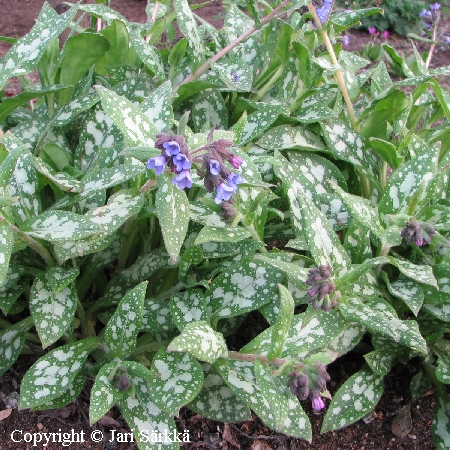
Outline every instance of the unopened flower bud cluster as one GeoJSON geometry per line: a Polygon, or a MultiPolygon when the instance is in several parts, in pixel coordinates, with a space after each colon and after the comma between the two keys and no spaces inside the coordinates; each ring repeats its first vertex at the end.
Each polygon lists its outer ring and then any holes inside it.
{"type": "Polygon", "coordinates": [[[321,265],[320,266],[309,270],[308,276],[306,283],[310,288],[307,292],[307,301],[311,304],[314,309],[322,309],[325,311],[329,311],[333,306],[337,305],[338,297],[338,292],[335,293],[336,286],[335,285],[331,278],[332,270],[330,265],[321,265]]]}

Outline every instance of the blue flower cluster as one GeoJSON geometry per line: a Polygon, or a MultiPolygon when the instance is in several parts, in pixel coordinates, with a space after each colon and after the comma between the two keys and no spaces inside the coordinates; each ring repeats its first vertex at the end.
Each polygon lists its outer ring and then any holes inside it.
{"type": "Polygon", "coordinates": [[[432,26],[436,24],[439,19],[439,15],[438,10],[440,9],[441,5],[440,3],[435,3],[430,5],[430,9],[429,10],[425,9],[423,9],[421,13],[420,12],[419,17],[423,19],[423,25],[428,29],[432,28],[432,26]]]}
{"type": "Polygon", "coordinates": [[[329,16],[330,15],[334,0],[323,0],[322,6],[321,7],[316,9],[317,17],[318,15],[321,24],[323,24],[328,20],[329,16]]]}
{"type": "Polygon", "coordinates": [[[239,184],[245,182],[240,174],[231,172],[224,162],[225,161],[238,170],[244,161],[229,150],[233,142],[226,139],[219,139],[191,152],[189,150],[183,136],[158,133],[155,148],[161,149],[161,154],[149,159],[146,165],[148,169],[154,170],[156,175],[161,175],[167,167],[176,174],[172,181],[179,189],[192,188],[191,170],[193,162],[202,164],[198,172],[209,193],[216,189],[215,203],[220,204],[224,202],[230,202],[233,194],[237,192],[239,184]],[[196,153],[202,153],[198,156],[192,156],[196,153]]]}
{"type": "Polygon", "coordinates": [[[180,189],[190,188],[192,185],[192,180],[190,172],[191,166],[187,146],[182,136],[173,136],[160,134],[158,140],[155,144],[155,147],[162,149],[162,154],[149,159],[147,163],[147,168],[155,170],[156,175],[162,175],[167,165],[171,171],[176,173],[175,178],[171,181],[180,189]],[[168,140],[168,138],[173,138],[172,140],[168,140]]]}

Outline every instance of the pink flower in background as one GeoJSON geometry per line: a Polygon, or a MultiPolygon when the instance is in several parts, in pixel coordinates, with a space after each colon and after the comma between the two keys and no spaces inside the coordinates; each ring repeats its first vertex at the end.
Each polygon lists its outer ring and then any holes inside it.
{"type": "Polygon", "coordinates": [[[370,27],[369,26],[368,31],[370,35],[374,35],[378,33],[377,32],[376,28],[372,27],[370,27]]]}
{"type": "Polygon", "coordinates": [[[387,40],[389,37],[389,31],[386,30],[382,32],[382,36],[384,40],[385,39],[387,40]]]}

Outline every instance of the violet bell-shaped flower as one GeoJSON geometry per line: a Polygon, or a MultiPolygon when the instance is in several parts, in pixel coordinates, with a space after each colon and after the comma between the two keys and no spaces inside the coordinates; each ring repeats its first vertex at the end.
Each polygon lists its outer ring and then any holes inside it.
{"type": "Polygon", "coordinates": [[[166,158],[162,155],[158,155],[158,156],[151,158],[147,161],[146,166],[149,169],[154,169],[156,175],[161,175],[164,171],[165,166],[167,161],[166,162],[166,158]]]}
{"type": "Polygon", "coordinates": [[[317,392],[317,396],[313,396],[312,401],[312,409],[316,411],[319,411],[325,408],[325,404],[318,393],[317,392]]]}
{"type": "Polygon", "coordinates": [[[184,170],[187,170],[191,168],[191,164],[186,155],[182,153],[177,153],[173,158],[172,160],[176,170],[176,172],[180,172],[184,170]]]}
{"type": "Polygon", "coordinates": [[[228,186],[226,183],[222,182],[216,187],[216,191],[215,204],[219,204],[223,201],[229,201],[235,190],[234,188],[228,186]]]}
{"type": "Polygon", "coordinates": [[[243,183],[244,180],[243,179],[240,174],[238,174],[230,173],[227,178],[228,184],[229,187],[233,189],[233,192],[236,192],[238,188],[238,186],[236,185],[243,183]]]}
{"type": "Polygon", "coordinates": [[[333,0],[323,0],[322,6],[321,7],[316,9],[316,12],[321,24],[324,24],[328,19],[331,12],[331,9],[333,4],[333,0]]]}
{"type": "Polygon", "coordinates": [[[220,174],[221,168],[220,164],[217,160],[213,159],[212,158],[209,162],[209,170],[212,175],[216,176],[220,174]]]}
{"type": "Polygon", "coordinates": [[[165,142],[162,144],[164,148],[166,153],[169,157],[177,155],[179,152],[180,154],[180,146],[177,142],[173,140],[174,141],[165,142]]]}
{"type": "Polygon", "coordinates": [[[172,180],[172,184],[176,184],[179,189],[191,188],[192,186],[192,179],[189,170],[183,170],[172,180]]]}

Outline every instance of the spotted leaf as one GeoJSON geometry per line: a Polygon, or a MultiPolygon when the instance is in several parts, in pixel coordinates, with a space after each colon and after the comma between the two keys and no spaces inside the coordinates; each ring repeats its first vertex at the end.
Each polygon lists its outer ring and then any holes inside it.
{"type": "Polygon", "coordinates": [[[72,240],[78,240],[100,232],[101,228],[83,216],[67,211],[53,210],[49,210],[41,214],[24,222],[20,228],[25,233],[38,238],[51,241],[72,240]]]}
{"type": "Polygon", "coordinates": [[[220,227],[204,226],[195,240],[195,244],[198,245],[203,244],[209,242],[227,242],[231,243],[240,241],[245,239],[251,237],[251,233],[248,229],[240,227],[234,228],[224,228],[220,227]]]}
{"type": "Polygon", "coordinates": [[[32,328],[33,324],[32,319],[28,318],[16,324],[0,331],[0,375],[3,375],[15,362],[19,356],[22,350],[22,348],[25,342],[26,333],[32,328]]]}
{"type": "Polygon", "coordinates": [[[158,131],[165,131],[172,126],[173,116],[173,111],[171,103],[171,85],[169,81],[166,81],[153,91],[145,99],[139,106],[144,113],[150,120],[158,131]]]}
{"type": "Polygon", "coordinates": [[[47,4],[45,4],[35,24],[27,35],[17,41],[2,59],[2,63],[0,63],[0,88],[3,88],[8,79],[14,76],[21,75],[32,72],[38,63],[43,54],[52,40],[58,37],[70,24],[76,13],[78,6],[74,6],[64,13],[59,15],[47,4]]]}
{"type": "Polygon", "coordinates": [[[130,101],[112,91],[97,85],[96,89],[99,96],[104,110],[122,132],[126,142],[130,146],[153,146],[155,137],[158,131],[149,118],[135,105],[130,101]]]}
{"type": "Polygon", "coordinates": [[[177,327],[181,332],[188,323],[201,321],[208,322],[209,318],[203,293],[200,289],[192,288],[193,289],[188,289],[183,293],[176,293],[172,294],[170,302],[170,312],[177,327]]]}
{"type": "Polygon", "coordinates": [[[223,380],[213,366],[207,363],[201,363],[204,373],[204,379],[202,388],[196,398],[187,405],[188,408],[209,419],[229,423],[239,422],[251,419],[251,414],[250,410],[233,392],[223,380]]]}
{"type": "Polygon", "coordinates": [[[130,45],[132,46],[143,63],[146,66],[158,77],[165,78],[164,70],[158,50],[143,39],[140,33],[140,29],[132,29],[129,33],[130,41],[130,45]]]}
{"type": "Polygon", "coordinates": [[[311,441],[312,437],[312,429],[308,417],[302,408],[297,398],[292,395],[286,385],[281,382],[279,377],[275,377],[269,364],[256,360],[254,369],[257,382],[263,394],[271,406],[274,418],[274,423],[266,422],[266,425],[275,430],[289,435],[294,437],[311,441]]]}
{"type": "Polygon", "coordinates": [[[285,274],[282,271],[265,262],[257,260],[254,261],[250,258],[245,258],[229,270],[218,275],[211,284],[210,289],[205,298],[208,306],[211,310],[211,317],[212,321],[218,321],[220,318],[236,316],[260,307],[269,301],[277,291],[277,284],[280,283],[285,274]]]}
{"type": "Polygon", "coordinates": [[[130,353],[136,348],[136,338],[141,328],[145,295],[146,289],[148,282],[142,282],[125,295],[119,304],[116,311],[109,321],[105,330],[105,342],[108,346],[111,359],[115,357],[121,357],[130,353]]]}
{"type": "Polygon", "coordinates": [[[438,288],[437,281],[430,266],[417,265],[405,260],[398,259],[393,257],[390,257],[391,264],[396,266],[400,271],[403,275],[416,281],[420,283],[432,286],[438,288]]]}
{"type": "Polygon", "coordinates": [[[401,278],[393,282],[390,282],[386,274],[383,271],[383,278],[387,286],[390,293],[396,297],[400,298],[416,316],[417,316],[423,304],[424,300],[424,291],[420,284],[413,280],[409,279],[401,278]]]}
{"type": "Polygon", "coordinates": [[[68,284],[62,289],[57,292],[53,291],[50,279],[52,272],[36,277],[30,291],[30,300],[29,307],[40,339],[44,348],[57,341],[72,324],[77,305],[77,295],[75,287],[72,283],[68,284]]]}
{"type": "Polygon", "coordinates": [[[54,183],[57,187],[66,192],[77,193],[82,191],[82,183],[72,177],[68,174],[63,172],[57,172],[48,164],[43,161],[39,158],[34,158],[34,165],[37,171],[43,175],[48,179],[54,183]]]}
{"type": "Polygon", "coordinates": [[[212,363],[227,352],[227,347],[222,334],[214,331],[209,324],[203,321],[191,322],[186,325],[179,336],[172,340],[167,349],[167,351],[185,352],[202,361],[212,363]]]}
{"type": "Polygon", "coordinates": [[[88,338],[81,341],[64,345],[53,350],[43,356],[37,361],[33,365],[27,372],[24,377],[21,384],[21,390],[20,409],[33,408],[58,397],[66,391],[68,386],[72,383],[83,365],[89,353],[93,350],[101,347],[101,340],[97,338],[88,338]]]}
{"type": "Polygon", "coordinates": [[[196,97],[192,109],[192,119],[195,132],[204,132],[210,129],[214,125],[219,129],[223,128],[224,130],[228,125],[228,112],[223,98],[219,90],[215,89],[201,91],[196,97]]]}
{"type": "Polygon", "coordinates": [[[78,373],[74,380],[70,383],[69,383],[67,388],[61,395],[56,398],[44,403],[39,405],[37,408],[33,408],[32,410],[46,410],[62,408],[68,405],[77,399],[81,392],[85,384],[86,380],[86,375],[84,374],[78,373]]]}
{"type": "Polygon", "coordinates": [[[173,320],[170,314],[169,303],[167,300],[159,300],[146,298],[144,306],[141,331],[150,332],[158,332],[172,330],[176,328],[173,320]]]}
{"type": "Polygon", "coordinates": [[[9,225],[5,220],[0,223],[0,286],[5,280],[6,276],[8,272],[9,262],[13,248],[14,238],[13,232],[11,230],[9,225]]]}
{"type": "MultiPolygon", "coordinates": [[[[97,375],[91,390],[89,412],[89,420],[91,425],[96,422],[112,408],[118,401],[122,397],[127,394],[127,390],[120,390],[114,385],[115,381],[119,386],[120,380],[114,380],[116,375],[120,377],[121,371],[120,373],[121,366],[119,362],[115,361],[102,366],[97,375]]],[[[125,372],[122,376],[127,376],[125,372]]]]}
{"type": "Polygon", "coordinates": [[[254,139],[259,136],[275,121],[282,111],[282,105],[266,105],[261,107],[256,111],[248,115],[246,124],[244,126],[241,138],[239,144],[243,145],[254,139]]]}
{"type": "Polygon", "coordinates": [[[155,208],[160,224],[166,249],[170,256],[172,262],[176,262],[179,256],[180,250],[186,236],[189,222],[189,203],[185,191],[180,189],[173,184],[170,177],[164,176],[158,180],[159,185],[155,200],[155,208]]]}
{"type": "Polygon", "coordinates": [[[450,433],[448,425],[450,421],[450,402],[447,395],[438,395],[438,404],[435,410],[433,421],[431,429],[434,444],[438,450],[444,450],[450,447],[450,433]]]}
{"type": "Polygon", "coordinates": [[[321,433],[342,428],[355,422],[373,410],[380,398],[383,392],[383,376],[375,374],[369,369],[363,369],[350,377],[339,389],[333,397],[323,421],[321,429],[321,433]]]}

